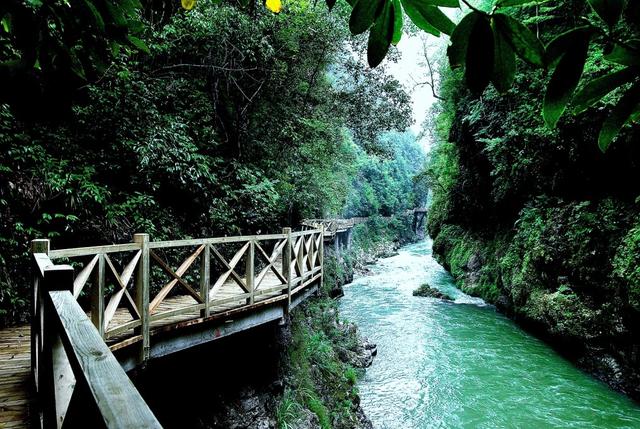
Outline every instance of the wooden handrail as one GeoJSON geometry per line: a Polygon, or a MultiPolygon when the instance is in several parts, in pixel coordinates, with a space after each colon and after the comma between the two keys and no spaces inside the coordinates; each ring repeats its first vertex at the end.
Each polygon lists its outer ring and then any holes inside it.
{"type": "Polygon", "coordinates": [[[96,421],[101,421],[107,428],[126,428],[130,427],[157,428],[161,426],[92,323],[73,296],[73,267],[66,265],[54,265],[46,254],[49,250],[47,240],[34,240],[31,247],[34,254],[34,296],[32,320],[32,367],[35,384],[41,407],[41,423],[43,428],[60,428],[64,426],[66,417],[70,414],[82,415],[84,409],[78,401],[90,400],[99,414],[96,421]],[[88,391],[91,395],[73,395],[78,388],[88,391]]]}
{"type": "Polygon", "coordinates": [[[50,291],[49,297],[55,311],[52,313],[56,319],[64,351],[78,383],[87,387],[106,427],[111,428],[160,428],[160,424],[144,400],[83,311],[69,291],[50,291]]]}
{"type": "Polygon", "coordinates": [[[309,285],[322,281],[324,224],[317,229],[295,232],[287,227],[279,234],[158,241],[150,241],[148,234],[135,234],[132,243],[52,250],[48,240],[33,240],[31,249],[34,263],[34,288],[32,331],[32,371],[42,410],[42,427],[63,427],[66,417],[78,413],[77,396],[89,397],[105,427],[160,427],[159,423],[122,368],[105,341],[118,336],[125,338],[111,344],[116,349],[138,343],[137,365],[145,362],[150,358],[151,342],[151,323],[170,323],[176,317],[188,324],[261,308],[266,305],[282,305],[284,315],[290,311],[293,298],[309,285]],[[177,268],[169,264],[163,252],[167,249],[185,248],[196,247],[177,268]],[[155,296],[151,296],[151,264],[163,271],[170,279],[155,296]],[[68,265],[55,265],[51,259],[90,257],[75,276],[74,268],[68,265]],[[162,307],[164,301],[181,294],[193,298],[193,302],[179,307],[162,307]],[[90,309],[89,316],[76,300],[88,284],[92,287],[88,292],[90,309]],[[118,308],[124,304],[133,318],[111,324],[118,308]],[[199,285],[192,285],[188,271],[199,266],[199,285]],[[222,246],[241,246],[230,259],[223,253],[222,246]],[[240,288],[239,294],[218,293],[223,286],[240,288]],[[213,277],[212,260],[222,267],[223,272],[213,277]],[[107,278],[113,290],[106,301],[107,278]],[[74,395],[79,387],[90,394],[74,395]],[[122,262],[113,257],[116,253],[123,257],[122,262]],[[121,269],[113,262],[121,262],[121,269]]]}
{"type": "Polygon", "coordinates": [[[46,253],[45,263],[52,265],[51,260],[65,258],[79,260],[74,266],[80,268],[74,281],[73,293],[76,298],[89,295],[89,316],[99,335],[114,349],[119,348],[119,343],[138,344],[139,350],[137,365],[149,360],[151,346],[152,326],[157,327],[165,321],[170,324],[198,318],[205,320],[231,306],[238,307],[241,302],[247,309],[261,301],[278,302],[282,298],[286,312],[291,305],[292,297],[300,286],[318,282],[322,277],[322,264],[324,225],[318,228],[295,232],[288,228],[277,234],[185,239],[181,240],[151,241],[148,234],[135,234],[131,243],[50,250],[48,240],[34,240],[34,246],[45,246],[47,251],[31,250],[35,253],[46,253]],[[186,249],[189,256],[181,263],[168,259],[165,250],[186,249]],[[235,254],[229,259],[223,250],[225,246],[236,247],[235,254]],[[174,306],[172,299],[184,296],[192,298],[174,306]],[[122,306],[129,311],[131,318],[121,312],[122,306]],[[162,276],[155,276],[158,268],[163,272],[162,276]],[[151,283],[162,287],[151,290],[151,283]],[[195,276],[200,284],[192,284],[195,276]]]}

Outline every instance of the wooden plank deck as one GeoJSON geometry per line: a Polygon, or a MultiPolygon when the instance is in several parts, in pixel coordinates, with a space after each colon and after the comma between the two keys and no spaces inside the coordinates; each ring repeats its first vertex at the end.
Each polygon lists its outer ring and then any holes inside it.
{"type": "MultiPolygon", "coordinates": [[[[157,331],[161,328],[181,322],[195,319],[200,317],[200,309],[197,302],[189,295],[178,295],[166,299],[159,305],[157,310],[151,317],[150,328],[152,332],[157,331]],[[186,311],[179,314],[157,319],[153,317],[173,311],[186,311]]],[[[211,302],[210,313],[212,315],[243,307],[247,305],[246,293],[232,280],[227,280],[211,302]],[[226,301],[222,303],[215,304],[219,301],[226,301]]],[[[274,273],[268,273],[256,291],[254,302],[258,303],[283,294],[284,291],[262,292],[275,287],[285,287],[274,273]]],[[[110,323],[109,329],[123,325],[134,320],[126,308],[119,307],[110,323]]],[[[117,349],[120,343],[125,341],[133,336],[133,328],[106,340],[113,349],[117,349]]],[[[292,277],[294,288],[300,283],[300,277],[292,277]]],[[[308,278],[310,271],[305,271],[304,275],[308,278]]],[[[294,269],[291,276],[295,276],[294,269]]]]}
{"type": "Polygon", "coordinates": [[[30,377],[30,326],[26,326],[7,328],[0,331],[0,427],[5,429],[29,426],[29,410],[32,399],[32,391],[30,377]]]}

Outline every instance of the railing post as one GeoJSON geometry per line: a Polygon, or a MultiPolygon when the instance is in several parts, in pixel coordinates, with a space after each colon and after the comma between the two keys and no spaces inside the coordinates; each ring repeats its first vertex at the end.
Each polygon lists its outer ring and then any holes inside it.
{"type": "Polygon", "coordinates": [[[105,282],[105,259],[104,254],[99,254],[98,259],[97,269],[95,272],[95,283],[90,295],[90,303],[91,309],[90,313],[92,322],[98,331],[101,337],[104,338],[105,327],[104,324],[104,304],[105,282]]]}
{"type": "MultiPolygon", "coordinates": [[[[42,347],[43,307],[44,304],[41,291],[42,285],[42,275],[38,267],[34,265],[32,269],[33,273],[32,307],[31,318],[31,333],[30,337],[31,343],[31,366],[33,379],[36,389],[39,393],[39,376],[38,371],[40,354],[42,347]]],[[[48,254],[50,249],[50,240],[46,239],[37,239],[31,241],[30,250],[32,254],[39,253],[48,254]]]]}
{"type": "Polygon", "coordinates": [[[300,284],[304,283],[305,268],[304,259],[305,245],[305,241],[304,236],[299,236],[298,241],[299,245],[297,254],[296,255],[296,264],[300,272],[300,284]]]}
{"type": "Polygon", "coordinates": [[[255,247],[255,243],[252,239],[249,243],[249,246],[246,258],[246,262],[245,277],[247,289],[249,290],[250,295],[248,300],[248,304],[252,305],[254,302],[254,294],[255,272],[254,267],[255,247]]]}
{"type": "Polygon", "coordinates": [[[322,225],[321,228],[319,244],[318,257],[319,264],[321,269],[320,272],[320,280],[319,287],[321,290],[323,286],[324,276],[324,262],[323,264],[324,258],[324,225],[322,225]]]}
{"type": "Polygon", "coordinates": [[[283,266],[282,270],[285,278],[287,281],[287,297],[286,313],[288,314],[290,309],[291,301],[292,278],[291,271],[292,249],[292,244],[291,229],[292,228],[288,227],[283,228],[283,232],[286,236],[286,243],[283,250],[283,266]]]}
{"type": "Polygon", "coordinates": [[[310,267],[309,269],[312,274],[314,267],[315,269],[315,260],[314,256],[315,252],[315,234],[312,232],[309,237],[310,241],[309,251],[307,257],[308,264],[310,267]]]}
{"type": "Polygon", "coordinates": [[[67,265],[52,265],[45,268],[39,288],[43,314],[41,327],[42,347],[38,361],[38,381],[39,397],[42,410],[43,428],[54,428],[61,427],[68,408],[75,385],[75,379],[60,339],[53,306],[49,299],[48,292],[61,290],[73,293],[74,272],[72,267],[67,265]]]}
{"type": "Polygon", "coordinates": [[[207,243],[204,248],[202,252],[201,258],[200,273],[200,293],[204,303],[204,307],[201,311],[201,317],[209,317],[209,311],[210,301],[209,297],[210,279],[210,247],[211,245],[207,243]]]}
{"type": "Polygon", "coordinates": [[[144,233],[134,234],[133,241],[140,244],[140,248],[141,254],[138,263],[135,283],[136,295],[136,305],[140,314],[141,320],[141,325],[139,329],[139,333],[142,337],[142,341],[139,358],[140,362],[143,363],[147,361],[149,357],[150,345],[149,306],[150,286],[150,264],[149,241],[149,235],[144,233]]]}

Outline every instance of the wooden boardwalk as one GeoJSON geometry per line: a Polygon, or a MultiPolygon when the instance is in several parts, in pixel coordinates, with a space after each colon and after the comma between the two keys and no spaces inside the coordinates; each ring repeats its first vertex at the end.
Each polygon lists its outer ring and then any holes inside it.
{"type": "Polygon", "coordinates": [[[27,325],[22,327],[8,328],[0,331],[0,428],[28,427],[29,417],[29,407],[33,396],[30,378],[30,329],[27,325]]]}
{"type": "MultiPolygon", "coordinates": [[[[293,233],[287,229],[281,234],[264,236],[232,237],[164,242],[149,242],[147,236],[137,235],[132,244],[46,251],[51,260],[73,263],[74,278],[72,292],[104,341],[126,371],[150,359],[199,344],[282,317],[322,281],[323,229],[293,233]],[[188,332],[188,340],[181,341],[182,332],[188,332]]],[[[36,407],[31,377],[31,342],[29,325],[0,330],[0,428],[29,427],[36,407]]]]}

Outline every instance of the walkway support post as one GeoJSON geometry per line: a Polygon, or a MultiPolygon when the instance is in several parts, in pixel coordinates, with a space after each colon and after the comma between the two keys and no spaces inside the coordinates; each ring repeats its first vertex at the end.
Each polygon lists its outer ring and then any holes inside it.
{"type": "Polygon", "coordinates": [[[254,295],[255,271],[254,267],[255,251],[255,240],[250,240],[249,245],[248,252],[246,258],[246,264],[245,273],[246,285],[249,292],[248,304],[252,305],[254,302],[254,295]]]}
{"type": "Polygon", "coordinates": [[[287,302],[285,310],[287,315],[289,314],[291,303],[291,298],[292,282],[291,271],[292,249],[292,244],[291,229],[292,228],[288,227],[283,228],[283,232],[286,236],[286,243],[283,252],[283,268],[282,266],[283,273],[287,282],[287,302]]]}
{"type": "Polygon", "coordinates": [[[105,283],[105,254],[99,254],[98,256],[97,269],[94,274],[95,282],[90,293],[90,310],[91,320],[103,340],[104,338],[105,329],[104,324],[104,305],[105,283]]]}
{"type": "MultiPolygon", "coordinates": [[[[40,298],[41,294],[41,286],[40,281],[41,277],[37,271],[40,268],[35,264],[32,268],[33,272],[31,324],[31,333],[30,337],[31,343],[31,368],[34,379],[34,384],[38,393],[39,391],[39,375],[37,370],[39,359],[40,343],[42,339],[42,330],[44,311],[43,306],[43,302],[40,298]]],[[[46,239],[37,239],[31,241],[30,250],[32,254],[41,253],[47,255],[50,249],[50,240],[46,239]]]]}
{"type": "Polygon", "coordinates": [[[204,307],[201,311],[201,317],[209,317],[210,298],[209,300],[210,274],[210,244],[205,244],[201,257],[200,276],[200,291],[201,297],[204,303],[204,307]]]}
{"type": "Polygon", "coordinates": [[[149,235],[145,233],[134,234],[133,241],[139,244],[141,254],[138,263],[135,284],[135,296],[136,304],[140,317],[141,324],[139,329],[139,333],[142,337],[141,347],[139,355],[139,359],[142,364],[149,359],[150,345],[150,331],[149,308],[150,284],[150,263],[149,240],[149,235]]]}
{"type": "Polygon", "coordinates": [[[324,277],[324,234],[325,228],[323,223],[321,226],[320,239],[320,243],[318,251],[318,258],[320,266],[320,277],[319,290],[322,289],[323,285],[324,277]]]}
{"type": "Polygon", "coordinates": [[[31,347],[32,357],[31,361],[34,380],[42,411],[42,424],[44,428],[53,428],[62,426],[76,382],[72,369],[67,359],[57,327],[55,312],[47,298],[50,291],[67,291],[73,295],[74,270],[70,265],[53,265],[47,256],[50,249],[49,240],[32,240],[31,245],[31,250],[34,256],[34,282],[33,309],[31,329],[31,347]]]}

